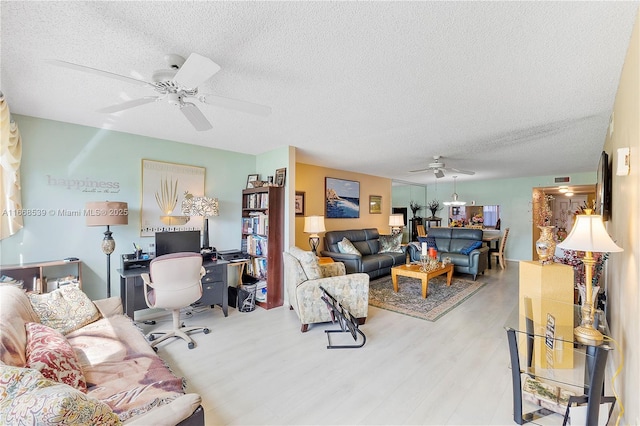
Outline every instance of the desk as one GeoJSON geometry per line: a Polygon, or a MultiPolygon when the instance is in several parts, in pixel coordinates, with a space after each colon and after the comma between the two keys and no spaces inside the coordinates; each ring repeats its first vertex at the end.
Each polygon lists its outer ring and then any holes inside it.
{"type": "MultiPolygon", "coordinates": [[[[209,305],[212,307],[217,304],[222,308],[225,318],[228,314],[227,268],[228,261],[221,260],[213,261],[209,260],[202,263],[206,272],[202,279],[202,283],[203,293],[201,298],[193,304],[198,305],[209,305]]],[[[135,310],[148,309],[144,295],[144,286],[141,274],[149,272],[149,266],[141,266],[136,268],[126,269],[118,269],[120,276],[120,292],[124,313],[133,319],[135,310]]]]}

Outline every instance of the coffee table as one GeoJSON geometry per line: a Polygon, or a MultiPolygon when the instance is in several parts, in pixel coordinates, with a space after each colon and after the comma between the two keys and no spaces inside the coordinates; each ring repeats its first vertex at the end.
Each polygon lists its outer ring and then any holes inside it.
{"type": "MultiPolygon", "coordinates": [[[[391,269],[391,273],[394,292],[398,292],[398,283],[397,276],[403,276],[420,279],[422,282],[422,297],[427,298],[428,283],[429,279],[447,273],[447,286],[451,285],[453,273],[453,264],[449,264],[445,266],[429,272],[424,272],[420,271],[420,264],[413,264],[396,266],[391,269]]],[[[440,263],[441,267],[442,263],[440,263]]]]}

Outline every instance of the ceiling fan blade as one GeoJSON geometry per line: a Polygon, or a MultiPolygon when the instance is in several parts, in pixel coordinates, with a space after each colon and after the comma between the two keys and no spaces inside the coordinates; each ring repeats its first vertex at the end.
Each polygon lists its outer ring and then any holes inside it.
{"type": "Polygon", "coordinates": [[[180,109],[187,119],[189,120],[196,130],[200,131],[204,131],[212,129],[212,125],[197,107],[194,103],[186,102],[180,106],[180,109]]]}
{"type": "Polygon", "coordinates": [[[193,89],[198,87],[202,83],[207,80],[220,70],[221,67],[208,58],[205,57],[196,53],[192,53],[178,71],[174,77],[174,81],[187,88],[193,89]]]}
{"type": "Polygon", "coordinates": [[[426,168],[422,169],[414,170],[409,171],[409,173],[414,173],[423,172],[431,170],[430,168],[426,168]]]}
{"type": "Polygon", "coordinates": [[[452,171],[452,172],[464,174],[469,175],[474,175],[475,173],[474,171],[470,171],[462,170],[454,168],[450,168],[446,170],[448,170],[452,171]]]}
{"type": "Polygon", "coordinates": [[[45,61],[50,64],[75,70],[98,75],[127,82],[128,83],[140,86],[149,87],[149,86],[153,87],[151,83],[122,75],[113,73],[106,71],[93,68],[86,66],[73,63],[65,61],[52,59],[45,61]]]}
{"type": "Polygon", "coordinates": [[[445,176],[442,170],[440,169],[436,169],[435,168],[434,173],[436,177],[437,178],[441,178],[445,176]]]}
{"type": "Polygon", "coordinates": [[[263,116],[267,116],[271,114],[272,110],[270,107],[245,101],[228,98],[210,94],[200,95],[198,99],[204,103],[240,111],[263,116]]]}
{"type": "Polygon", "coordinates": [[[117,112],[142,105],[150,103],[157,101],[160,97],[153,96],[145,97],[106,107],[97,110],[97,112],[106,113],[113,113],[117,112]]]}

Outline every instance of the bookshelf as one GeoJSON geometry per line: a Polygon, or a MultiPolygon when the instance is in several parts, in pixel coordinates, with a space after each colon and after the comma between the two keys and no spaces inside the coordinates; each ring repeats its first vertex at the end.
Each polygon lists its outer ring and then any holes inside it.
{"type": "Polygon", "coordinates": [[[242,195],[242,251],[250,256],[246,268],[247,274],[258,279],[258,293],[256,297],[256,304],[267,309],[282,306],[283,302],[283,264],[282,259],[284,232],[284,187],[259,187],[261,188],[244,189],[242,195]],[[262,294],[262,288],[266,288],[266,298],[262,294]]]}
{"type": "Polygon", "coordinates": [[[70,283],[77,283],[80,288],[82,288],[82,264],[81,260],[52,260],[54,261],[37,262],[0,266],[0,275],[4,275],[12,278],[18,281],[23,280],[23,287],[26,291],[41,294],[55,289],[62,285],[70,283]]]}

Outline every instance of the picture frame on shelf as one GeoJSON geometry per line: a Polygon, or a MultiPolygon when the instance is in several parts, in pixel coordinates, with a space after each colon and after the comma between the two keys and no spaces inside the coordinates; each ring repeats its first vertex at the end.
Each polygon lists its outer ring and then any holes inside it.
{"type": "Polygon", "coordinates": [[[369,200],[369,213],[372,214],[381,214],[382,210],[381,204],[382,202],[382,197],[377,195],[370,195],[369,200]]]}
{"type": "Polygon", "coordinates": [[[276,169],[275,178],[275,185],[277,186],[281,186],[281,187],[285,186],[286,178],[286,168],[278,168],[280,169],[276,169]]]}
{"type": "Polygon", "coordinates": [[[254,188],[252,182],[260,180],[259,179],[259,174],[249,174],[247,180],[246,189],[249,189],[254,188]]]}
{"type": "Polygon", "coordinates": [[[300,216],[304,216],[305,212],[305,192],[301,191],[296,191],[295,196],[294,207],[295,211],[295,215],[300,216]]]}

